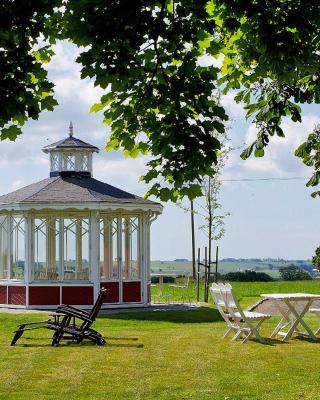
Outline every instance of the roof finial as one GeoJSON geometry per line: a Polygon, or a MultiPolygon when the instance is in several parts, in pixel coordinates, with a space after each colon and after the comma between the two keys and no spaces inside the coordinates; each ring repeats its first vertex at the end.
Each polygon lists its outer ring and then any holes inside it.
{"type": "Polygon", "coordinates": [[[73,125],[71,121],[70,120],[69,131],[69,136],[72,137],[73,137],[73,125]]]}

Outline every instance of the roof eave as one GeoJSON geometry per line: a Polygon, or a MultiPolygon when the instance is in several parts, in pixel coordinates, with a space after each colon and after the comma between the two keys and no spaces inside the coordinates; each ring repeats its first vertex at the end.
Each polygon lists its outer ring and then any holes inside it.
{"type": "Polygon", "coordinates": [[[147,203],[113,202],[102,202],[86,202],[78,203],[74,202],[66,203],[56,203],[40,202],[36,203],[30,202],[4,203],[0,203],[0,212],[21,211],[29,211],[33,210],[38,211],[46,209],[61,211],[74,210],[85,211],[83,210],[96,211],[108,211],[106,210],[114,211],[118,210],[133,211],[148,211],[153,212],[157,214],[161,214],[163,210],[163,206],[158,203],[147,203]]]}

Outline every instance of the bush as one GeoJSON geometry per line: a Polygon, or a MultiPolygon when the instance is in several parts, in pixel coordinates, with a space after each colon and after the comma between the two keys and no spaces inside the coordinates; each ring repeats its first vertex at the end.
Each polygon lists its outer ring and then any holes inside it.
{"type": "MultiPolygon", "coordinates": [[[[175,277],[168,276],[164,276],[163,278],[163,282],[166,283],[174,283],[175,281],[175,277]]],[[[155,276],[151,277],[151,283],[154,284],[158,284],[159,282],[159,277],[155,276]]]]}
{"type": "Polygon", "coordinates": [[[305,270],[294,265],[289,265],[288,267],[280,268],[279,272],[281,276],[282,280],[288,281],[303,280],[311,280],[312,278],[310,274],[305,270]]]}
{"type": "Polygon", "coordinates": [[[265,273],[248,270],[247,270],[243,272],[231,272],[226,274],[222,276],[223,280],[229,281],[250,282],[254,282],[258,281],[265,282],[273,281],[273,278],[269,275],[265,273]]]}

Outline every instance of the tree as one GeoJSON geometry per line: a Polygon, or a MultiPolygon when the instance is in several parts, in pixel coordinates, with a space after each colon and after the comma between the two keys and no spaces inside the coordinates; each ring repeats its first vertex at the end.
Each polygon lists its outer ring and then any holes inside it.
{"type": "Polygon", "coordinates": [[[256,281],[264,282],[268,282],[273,281],[273,278],[269,275],[263,272],[258,272],[250,270],[247,270],[243,272],[239,271],[235,272],[230,272],[222,276],[221,278],[226,281],[230,281],[249,282],[258,282],[256,281]]]}
{"type": "Polygon", "coordinates": [[[280,274],[282,280],[288,281],[303,280],[310,280],[312,279],[309,273],[305,270],[298,267],[294,265],[289,265],[288,267],[282,268],[279,270],[280,274]]]}
{"type": "MultiPolygon", "coordinates": [[[[152,157],[148,164],[149,169],[142,179],[151,185],[148,195],[154,194],[163,200],[178,200],[187,195],[190,199],[200,196],[203,177],[214,175],[214,167],[221,144],[218,136],[225,131],[225,124],[229,117],[212,93],[234,91],[236,101],[243,102],[247,115],[258,127],[258,139],[243,152],[242,157],[247,158],[253,153],[258,157],[263,156],[265,147],[273,135],[285,136],[280,124],[285,115],[296,121],[301,121],[300,103],[320,102],[319,52],[320,42],[320,12],[317,0],[274,0],[270,1],[206,0],[137,0],[133,2],[128,0],[68,0],[40,1],[14,0],[1,2],[0,13],[2,24],[0,28],[0,99],[3,106],[0,121],[0,138],[15,140],[27,118],[37,119],[42,109],[52,110],[56,103],[53,97],[53,85],[48,81],[43,63],[50,61],[53,51],[52,46],[57,39],[67,39],[79,46],[80,54],[77,60],[81,65],[81,79],[92,78],[96,85],[105,90],[100,102],[92,106],[91,112],[103,112],[105,123],[111,126],[111,135],[105,149],[122,150],[131,157],[149,153],[152,157]],[[222,66],[203,66],[199,60],[205,55],[223,58],[222,66]]],[[[311,140],[297,153],[301,158],[319,151],[317,142],[311,140]]],[[[309,185],[316,186],[320,179],[319,163],[314,161],[315,171],[309,185]]]]}
{"type": "Polygon", "coordinates": [[[315,268],[319,270],[320,272],[320,246],[318,247],[317,247],[315,251],[315,255],[312,258],[312,263],[314,267],[315,268]]]}
{"type": "MultiPolygon", "coordinates": [[[[204,217],[204,223],[199,227],[206,235],[208,243],[208,261],[210,265],[212,261],[212,241],[217,241],[223,237],[225,233],[225,217],[229,215],[228,213],[220,213],[221,205],[219,198],[219,194],[221,187],[221,182],[220,178],[222,170],[227,160],[230,149],[223,143],[223,148],[219,154],[218,161],[214,168],[214,175],[205,177],[204,176],[202,188],[205,200],[205,205],[199,213],[204,217]]],[[[221,138],[221,142],[226,139],[221,138]]]]}

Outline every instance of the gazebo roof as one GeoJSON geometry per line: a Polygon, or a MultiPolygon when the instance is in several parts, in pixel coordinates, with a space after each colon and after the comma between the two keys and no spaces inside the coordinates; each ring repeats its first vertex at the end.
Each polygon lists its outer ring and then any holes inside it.
{"type": "Polygon", "coordinates": [[[42,151],[47,152],[48,152],[55,149],[85,149],[98,152],[99,150],[97,147],[83,141],[77,138],[72,136],[68,136],[67,138],[51,144],[47,146],[43,147],[42,151]]]}
{"type": "Polygon", "coordinates": [[[153,206],[163,208],[160,204],[129,193],[103,182],[97,180],[91,177],[80,177],[76,175],[63,177],[64,176],[51,177],[17,190],[6,195],[0,196],[0,205],[10,205],[19,204],[23,205],[32,204],[46,204],[49,206],[55,204],[61,204],[80,203],[84,205],[87,203],[95,203],[108,205],[121,203],[122,206],[129,205],[142,206],[153,209],[153,206]]]}

